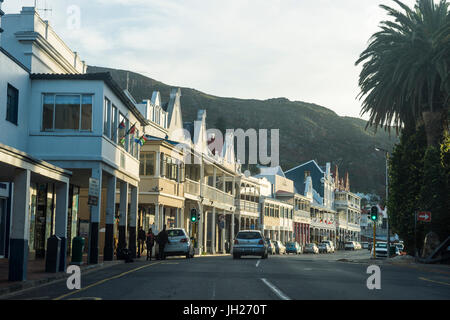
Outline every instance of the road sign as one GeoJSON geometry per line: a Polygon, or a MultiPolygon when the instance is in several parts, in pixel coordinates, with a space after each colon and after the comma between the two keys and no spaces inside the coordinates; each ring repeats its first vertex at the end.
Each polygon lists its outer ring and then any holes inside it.
{"type": "Polygon", "coordinates": [[[417,216],[417,220],[420,221],[427,222],[431,222],[431,212],[427,212],[427,211],[425,212],[419,212],[417,216]]]}
{"type": "Polygon", "coordinates": [[[89,184],[88,201],[88,205],[95,206],[99,205],[98,204],[98,200],[100,191],[100,184],[98,179],[93,178],[89,178],[89,184]]]}

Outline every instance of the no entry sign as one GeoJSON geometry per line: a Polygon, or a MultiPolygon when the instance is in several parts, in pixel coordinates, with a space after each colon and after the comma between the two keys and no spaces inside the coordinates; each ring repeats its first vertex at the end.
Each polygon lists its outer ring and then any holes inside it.
{"type": "Polygon", "coordinates": [[[417,216],[417,219],[418,221],[431,222],[431,212],[419,212],[417,216]]]}

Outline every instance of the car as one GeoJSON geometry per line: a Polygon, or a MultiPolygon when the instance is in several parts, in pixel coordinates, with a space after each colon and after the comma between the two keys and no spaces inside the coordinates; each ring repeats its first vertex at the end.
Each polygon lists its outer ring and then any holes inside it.
{"type": "Polygon", "coordinates": [[[333,242],[329,240],[323,240],[322,243],[325,243],[329,245],[331,250],[330,252],[333,253],[335,252],[335,247],[333,242]]]}
{"type": "MultiPolygon", "coordinates": [[[[171,256],[179,256],[183,255],[188,259],[194,257],[194,249],[193,244],[186,232],[183,228],[171,228],[167,230],[169,242],[166,245],[164,249],[164,257],[171,256]]],[[[157,256],[159,252],[159,248],[158,244],[155,248],[157,256]]]]}
{"type": "Polygon", "coordinates": [[[257,230],[243,230],[239,231],[235,238],[232,253],[234,259],[238,259],[242,256],[259,256],[264,259],[268,259],[268,247],[264,237],[261,231],[257,230]]]}
{"type": "Polygon", "coordinates": [[[388,255],[387,247],[387,243],[385,242],[376,242],[375,248],[373,248],[371,252],[372,257],[373,255],[373,250],[375,249],[376,258],[377,257],[387,257],[388,255]]]}
{"type": "Polygon", "coordinates": [[[319,252],[318,246],[314,243],[309,243],[305,245],[303,252],[305,253],[309,253],[318,254],[319,252]]]}
{"type": "Polygon", "coordinates": [[[322,242],[323,243],[319,243],[318,247],[319,249],[319,253],[330,253],[331,251],[331,246],[330,248],[329,244],[322,242]]]}
{"type": "Polygon", "coordinates": [[[276,254],[276,250],[275,245],[273,241],[269,239],[266,239],[266,241],[268,248],[268,253],[274,255],[272,254],[276,254]]]}
{"type": "Polygon", "coordinates": [[[297,254],[302,253],[302,249],[300,245],[296,242],[287,242],[286,245],[286,254],[292,253],[297,254]]]}
{"type": "Polygon", "coordinates": [[[361,244],[363,249],[368,249],[369,243],[367,242],[362,242],[361,244]]]}
{"type": "Polygon", "coordinates": [[[286,254],[286,248],[281,241],[277,241],[273,242],[275,243],[276,254],[286,254]]]}
{"type": "Polygon", "coordinates": [[[346,241],[344,245],[344,249],[347,250],[355,250],[356,248],[355,242],[353,241],[346,241]]]}
{"type": "Polygon", "coordinates": [[[363,248],[362,247],[361,245],[358,241],[354,241],[355,245],[355,250],[359,250],[363,248]]]}

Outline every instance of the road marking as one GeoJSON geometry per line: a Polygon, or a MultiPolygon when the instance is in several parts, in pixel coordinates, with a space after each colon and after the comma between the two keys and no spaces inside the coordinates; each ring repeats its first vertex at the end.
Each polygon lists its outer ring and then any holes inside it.
{"type": "Polygon", "coordinates": [[[180,263],[177,262],[163,262],[161,264],[175,265],[180,263]]]}
{"type": "Polygon", "coordinates": [[[305,271],[311,271],[313,269],[311,268],[304,268],[305,271]]]}
{"type": "Polygon", "coordinates": [[[449,285],[450,287],[450,283],[442,282],[429,279],[421,277],[419,277],[420,280],[432,282],[445,285],[449,285]]]}
{"type": "Polygon", "coordinates": [[[153,265],[161,263],[162,262],[157,262],[153,263],[136,268],[120,274],[109,278],[104,279],[85,287],[78,290],[73,291],[53,299],[54,300],[60,300],[71,295],[76,294],[82,291],[86,290],[90,288],[106,282],[113,279],[116,279],[128,274],[153,265]]]}
{"type": "Polygon", "coordinates": [[[283,300],[292,300],[282,292],[276,287],[264,278],[261,278],[261,279],[275,294],[283,300]]]}
{"type": "Polygon", "coordinates": [[[257,268],[260,262],[260,260],[258,260],[256,264],[256,266],[257,268]]]}

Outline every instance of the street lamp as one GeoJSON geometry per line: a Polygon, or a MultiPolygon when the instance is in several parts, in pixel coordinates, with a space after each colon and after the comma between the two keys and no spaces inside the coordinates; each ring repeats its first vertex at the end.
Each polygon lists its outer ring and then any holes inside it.
{"type": "Polygon", "coordinates": [[[385,184],[386,188],[385,207],[386,212],[387,232],[387,249],[388,253],[387,256],[389,259],[390,253],[390,241],[389,222],[389,214],[387,210],[388,192],[388,164],[390,152],[382,148],[376,147],[375,146],[375,150],[380,152],[384,152],[385,153],[386,161],[385,167],[386,175],[386,180],[385,184]]]}

